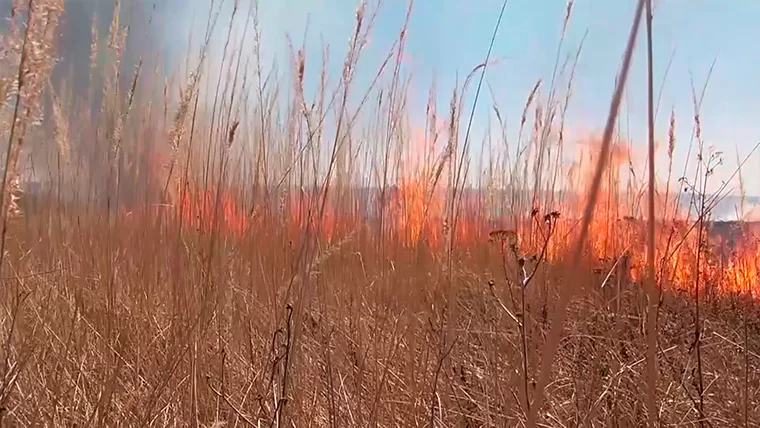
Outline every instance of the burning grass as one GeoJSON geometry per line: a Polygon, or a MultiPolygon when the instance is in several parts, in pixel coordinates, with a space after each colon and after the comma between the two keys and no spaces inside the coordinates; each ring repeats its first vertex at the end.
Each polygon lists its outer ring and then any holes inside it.
{"type": "Polygon", "coordinates": [[[707,183],[721,159],[695,143],[698,160],[693,179],[659,185],[652,242],[641,208],[645,185],[621,178],[619,165],[632,162],[622,143],[615,144],[603,169],[594,169],[616,135],[593,139],[591,164],[560,165],[565,105],[554,86],[545,102],[538,83],[528,97],[522,127],[514,144],[501,129],[499,146],[517,150],[489,153],[481,175],[470,175],[470,143],[462,133],[465,95],[486,65],[478,66],[451,98],[445,119],[438,114],[432,89],[423,133],[408,125],[402,60],[406,34],[403,30],[369,88],[359,88],[352,79],[378,11],[361,2],[340,82],[328,88],[325,70],[310,72],[302,49],[295,49],[288,99],[274,78],[264,77],[258,59],[259,28],[257,10],[235,2],[230,28],[242,24],[251,38],[226,42],[220,63],[212,63],[206,52],[218,18],[210,11],[207,34],[191,67],[159,96],[143,65],[123,74],[118,60],[127,34],[115,12],[107,49],[93,48],[92,71],[104,55],[104,101],[94,110],[92,94],[64,96],[65,81],[39,87],[54,64],[52,34],[61,5],[51,0],[14,2],[14,18],[31,21],[26,30],[15,20],[4,43],[0,91],[10,90],[14,104],[0,108],[9,153],[3,189],[2,296],[0,367],[0,419],[14,426],[370,426],[640,426],[655,420],[664,425],[750,426],[760,418],[758,362],[760,323],[757,295],[758,243],[746,225],[727,232],[709,220],[711,210],[725,192],[707,193],[707,183]],[[37,190],[13,184],[26,177],[21,152],[45,166],[47,178],[37,190]],[[647,243],[654,245],[655,294],[647,293],[647,243]],[[52,123],[34,120],[44,94],[54,100],[52,123]],[[313,100],[306,98],[303,87],[311,72],[321,84],[313,100]],[[28,145],[40,134],[52,143],[28,145]],[[203,82],[213,72],[220,76],[217,84],[203,82]],[[584,190],[597,187],[596,204],[584,190]],[[371,134],[373,145],[358,142],[371,134]]]}

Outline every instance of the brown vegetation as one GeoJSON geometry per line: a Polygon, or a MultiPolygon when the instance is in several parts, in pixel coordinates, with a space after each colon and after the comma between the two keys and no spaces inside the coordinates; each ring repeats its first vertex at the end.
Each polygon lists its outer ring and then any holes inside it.
{"type": "MultiPolygon", "coordinates": [[[[488,58],[453,92],[447,113],[438,113],[433,87],[421,132],[410,124],[406,100],[409,81],[402,68],[406,25],[367,87],[355,84],[356,71],[377,13],[373,5],[361,2],[339,82],[328,86],[324,59],[306,58],[303,48],[293,48],[290,80],[267,71],[259,60],[260,27],[255,3],[236,2],[231,16],[243,35],[235,40],[212,4],[199,52],[188,52],[187,66],[170,81],[159,82],[144,61],[126,69],[120,62],[127,36],[116,5],[106,45],[98,41],[97,25],[92,27],[91,82],[89,92],[72,91],[65,78],[54,79],[56,26],[63,9],[62,0],[14,0],[12,19],[0,47],[0,122],[7,153],[0,199],[2,227],[0,246],[0,422],[9,426],[639,426],[648,425],[756,426],[759,419],[760,308],[756,303],[758,245],[749,232],[731,237],[736,251],[718,256],[710,235],[710,210],[725,193],[707,194],[708,181],[721,156],[705,151],[700,135],[699,103],[695,94],[695,176],[654,193],[654,183],[621,182],[616,162],[621,139],[614,129],[632,50],[629,45],[606,127],[591,166],[576,164],[567,180],[560,155],[575,65],[562,66],[545,94],[540,80],[527,97],[518,141],[508,141],[498,106],[493,106],[501,136],[482,157],[483,169],[473,180],[466,95],[480,87],[488,58]],[[228,35],[221,55],[211,60],[209,39],[215,29],[228,35]],[[314,98],[306,97],[305,79],[317,83],[314,98]],[[32,176],[43,184],[33,191],[22,184],[32,176]],[[682,207],[683,188],[695,203],[682,207]],[[588,190],[588,195],[568,193],[569,186],[588,190]]],[[[648,8],[640,0],[630,44],[648,8]]],[[[672,116],[669,154],[676,142],[672,116]]]]}

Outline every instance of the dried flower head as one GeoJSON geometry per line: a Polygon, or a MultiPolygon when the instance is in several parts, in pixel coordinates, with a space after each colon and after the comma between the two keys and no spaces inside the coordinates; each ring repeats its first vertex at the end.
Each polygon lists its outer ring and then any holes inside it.
{"type": "Polygon", "coordinates": [[[235,120],[232,124],[229,130],[228,135],[228,148],[231,146],[235,139],[235,135],[238,127],[240,123],[239,120],[235,120]]]}
{"type": "Polygon", "coordinates": [[[505,230],[501,229],[489,232],[489,242],[501,242],[506,243],[510,245],[517,245],[518,236],[516,232],[512,230],[505,230]]]}
{"type": "Polygon", "coordinates": [[[23,194],[23,189],[21,188],[19,175],[15,175],[8,184],[9,190],[8,188],[9,196],[7,210],[8,218],[17,218],[22,216],[22,211],[19,203],[23,194]]]}

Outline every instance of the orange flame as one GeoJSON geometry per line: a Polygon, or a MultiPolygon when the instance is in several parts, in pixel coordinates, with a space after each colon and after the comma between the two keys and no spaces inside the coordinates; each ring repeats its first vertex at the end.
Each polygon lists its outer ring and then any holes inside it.
{"type": "MultiPolygon", "coordinates": [[[[482,194],[457,195],[456,228],[452,228],[451,194],[444,185],[433,186],[433,178],[438,169],[435,144],[424,132],[414,130],[398,179],[398,186],[391,190],[384,205],[378,200],[379,207],[366,206],[371,203],[354,197],[328,199],[320,216],[322,198],[319,192],[293,191],[280,196],[277,201],[271,201],[266,221],[255,221],[257,212],[267,209],[263,204],[253,210],[244,206],[230,189],[189,189],[174,201],[175,214],[188,226],[203,233],[218,232],[237,238],[269,228],[280,227],[292,242],[302,239],[305,229],[327,242],[340,239],[357,230],[377,232],[377,228],[372,227],[374,207],[385,210],[388,223],[382,239],[391,239],[409,249],[423,244],[432,251],[442,251],[450,238],[463,247],[485,243],[489,226],[504,224],[508,220],[502,215],[491,214],[482,194]]],[[[711,224],[706,223],[702,243],[698,242],[698,228],[684,220],[660,220],[656,227],[656,267],[658,283],[690,291],[698,279],[695,271],[699,249],[699,283],[702,288],[723,293],[758,294],[757,284],[760,273],[760,242],[749,226],[733,232],[731,238],[710,232],[711,224]]],[[[589,230],[585,256],[589,263],[608,269],[615,260],[626,256],[630,279],[635,282],[643,281],[646,270],[646,222],[639,220],[641,209],[630,203],[630,191],[621,191],[619,170],[634,161],[622,143],[613,147],[589,230]]],[[[543,220],[545,207],[536,207],[532,216],[527,212],[516,226],[519,251],[525,255],[541,253],[546,244],[546,258],[550,263],[567,258],[577,233],[586,195],[569,194],[549,209],[558,211],[560,218],[547,223],[543,220]]],[[[590,138],[581,144],[587,152],[571,170],[570,180],[577,189],[588,189],[598,155],[598,139],[590,138]]],[[[660,212],[671,212],[670,201],[660,200],[657,207],[660,212]]]]}

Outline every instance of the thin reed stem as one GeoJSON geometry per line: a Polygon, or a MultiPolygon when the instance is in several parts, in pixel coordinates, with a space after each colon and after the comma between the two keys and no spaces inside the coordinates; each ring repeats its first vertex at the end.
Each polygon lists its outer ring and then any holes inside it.
{"type": "Polygon", "coordinates": [[[647,59],[648,121],[648,203],[647,246],[647,285],[648,303],[646,315],[647,327],[646,331],[647,339],[647,377],[648,381],[647,402],[647,420],[650,427],[656,427],[657,413],[656,397],[657,387],[657,359],[656,349],[657,345],[656,318],[658,300],[655,263],[656,256],[655,229],[656,218],[655,213],[655,152],[654,129],[654,98],[652,30],[652,0],[646,0],[647,59]]]}

